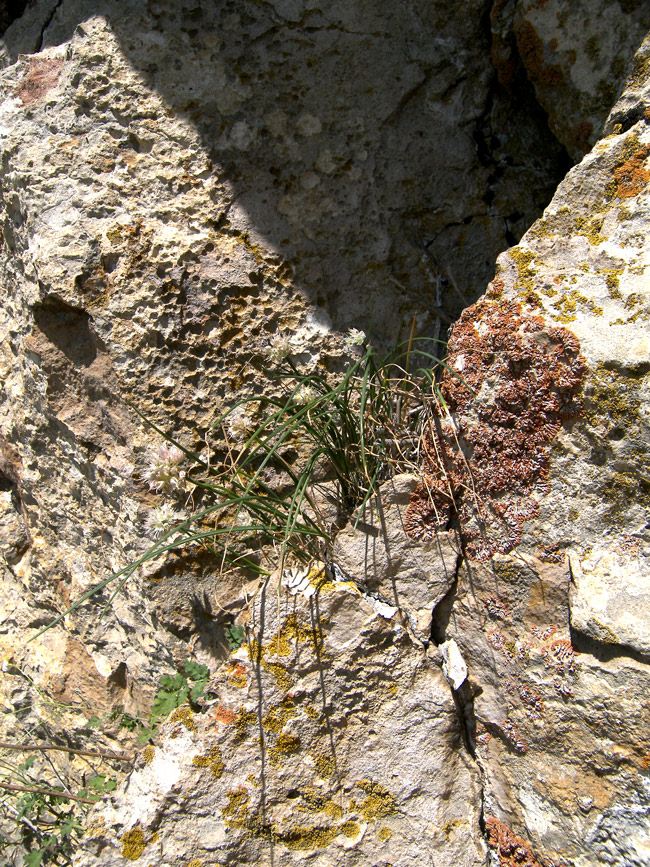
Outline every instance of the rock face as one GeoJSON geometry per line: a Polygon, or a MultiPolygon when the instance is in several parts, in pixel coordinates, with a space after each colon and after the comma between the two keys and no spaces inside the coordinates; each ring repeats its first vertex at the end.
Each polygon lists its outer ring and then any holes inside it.
{"type": "Polygon", "coordinates": [[[81,867],[138,860],[143,864],[417,864],[644,865],[650,858],[648,691],[650,686],[648,405],[650,365],[647,223],[650,210],[650,52],[644,3],[590,4],[587,17],[565,3],[346,2],[196,3],[45,0],[30,5],[3,38],[1,88],[0,536],[3,574],[0,627],[5,738],[20,742],[29,734],[92,746],[91,714],[101,716],[103,744],[129,740],[114,717],[146,715],[159,678],[192,657],[210,666],[212,680],[202,713],[177,709],[121,788],[96,809],[74,862],[81,867]],[[149,486],[146,471],[164,442],[137,413],[205,456],[208,429],[235,398],[268,390],[264,353],[278,336],[292,334],[300,363],[335,377],[351,359],[346,329],[362,327],[381,350],[412,334],[436,341],[457,317],[440,386],[441,410],[423,430],[420,472],[387,482],[359,522],[338,533],[329,570],[307,572],[308,593],[290,591],[278,573],[260,589],[221,571],[210,551],[184,550],[146,563],[111,600],[115,582],[26,647],[25,641],[96,584],[137,560],[151,545],[157,507],[191,510],[191,484],[149,486]],[[231,655],[226,632],[235,619],[246,628],[246,643],[231,655]],[[64,717],[47,715],[53,698],[64,717]]]}

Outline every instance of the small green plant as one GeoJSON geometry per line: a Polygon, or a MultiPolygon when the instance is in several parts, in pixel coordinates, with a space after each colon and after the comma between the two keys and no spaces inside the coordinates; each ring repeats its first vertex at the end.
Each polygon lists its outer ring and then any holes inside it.
{"type": "Polygon", "coordinates": [[[203,696],[210,677],[209,669],[205,666],[192,661],[186,661],[182,670],[173,675],[163,675],[159,681],[159,688],[153,703],[151,711],[151,724],[152,728],[165,719],[177,708],[189,701],[191,705],[196,703],[203,696]]]}
{"type": "Polygon", "coordinates": [[[231,651],[237,651],[242,645],[244,640],[245,632],[244,628],[241,626],[232,624],[226,628],[225,635],[231,651]]]}

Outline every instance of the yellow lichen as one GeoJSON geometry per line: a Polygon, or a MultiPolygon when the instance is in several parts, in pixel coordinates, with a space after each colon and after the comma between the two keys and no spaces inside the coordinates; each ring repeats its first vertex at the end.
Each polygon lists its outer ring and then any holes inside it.
{"type": "Polygon", "coordinates": [[[222,816],[225,820],[228,827],[233,828],[245,828],[250,818],[250,812],[248,808],[249,802],[249,796],[247,791],[243,786],[237,789],[226,792],[226,796],[228,803],[222,809],[222,816]]]}
{"type": "Polygon", "coordinates": [[[224,769],[224,765],[221,752],[218,746],[213,745],[204,756],[195,756],[192,761],[193,766],[201,768],[209,768],[213,776],[218,779],[222,776],[224,769]]]}
{"type": "Polygon", "coordinates": [[[120,839],[122,846],[122,857],[128,860],[134,861],[139,859],[142,855],[146,846],[146,840],[142,827],[136,826],[124,833],[120,839]]]}
{"type": "Polygon", "coordinates": [[[321,755],[315,758],[315,766],[320,776],[324,779],[331,777],[335,773],[336,765],[334,757],[326,755],[321,755]]]}
{"type": "Polygon", "coordinates": [[[396,812],[397,806],[395,798],[388,790],[379,783],[375,783],[369,780],[361,780],[356,782],[356,787],[361,789],[367,796],[360,806],[360,811],[366,820],[384,818],[396,812]]]}
{"type": "Polygon", "coordinates": [[[378,837],[383,843],[387,840],[392,836],[392,832],[390,828],[385,826],[380,828],[378,832],[378,837]]]}
{"type": "Polygon", "coordinates": [[[361,833],[361,828],[357,821],[350,820],[342,824],[339,829],[342,834],[349,838],[353,838],[357,837],[361,833]]]}
{"type": "Polygon", "coordinates": [[[291,850],[308,850],[318,848],[325,848],[332,842],[339,833],[338,828],[334,827],[302,826],[298,825],[293,827],[277,836],[278,841],[291,850]]]}
{"type": "Polygon", "coordinates": [[[233,723],[236,740],[244,740],[249,737],[249,726],[255,722],[257,718],[255,713],[251,711],[248,711],[243,707],[239,709],[238,714],[233,723]]]}
{"type": "Polygon", "coordinates": [[[296,710],[293,701],[289,696],[287,696],[278,704],[272,706],[262,720],[262,724],[265,729],[272,732],[279,733],[290,719],[296,716],[296,710]]]}
{"type": "Polygon", "coordinates": [[[536,272],[532,265],[535,260],[534,254],[529,250],[524,249],[520,247],[515,247],[509,251],[510,258],[514,261],[517,271],[517,278],[514,285],[515,290],[519,290],[525,293],[533,291],[534,287],[534,279],[536,272]]]}
{"type": "Polygon", "coordinates": [[[144,763],[147,765],[151,763],[155,755],[155,747],[152,745],[147,745],[144,749],[142,754],[144,763]]]}
{"type": "Polygon", "coordinates": [[[197,727],[193,717],[193,714],[189,707],[185,706],[181,706],[173,711],[169,718],[169,722],[179,722],[189,731],[193,732],[197,731],[197,727]]]}
{"type": "Polygon", "coordinates": [[[279,734],[274,746],[269,748],[269,757],[272,766],[276,767],[280,765],[283,757],[294,754],[299,751],[301,744],[300,737],[283,732],[279,734]]]}

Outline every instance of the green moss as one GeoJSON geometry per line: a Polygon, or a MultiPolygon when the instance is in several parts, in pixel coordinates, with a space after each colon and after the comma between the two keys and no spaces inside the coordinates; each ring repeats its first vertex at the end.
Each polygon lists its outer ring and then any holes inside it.
{"type": "Polygon", "coordinates": [[[122,846],[122,857],[128,860],[134,861],[139,859],[142,855],[146,847],[146,840],[142,827],[136,826],[124,833],[120,839],[122,846]]]}

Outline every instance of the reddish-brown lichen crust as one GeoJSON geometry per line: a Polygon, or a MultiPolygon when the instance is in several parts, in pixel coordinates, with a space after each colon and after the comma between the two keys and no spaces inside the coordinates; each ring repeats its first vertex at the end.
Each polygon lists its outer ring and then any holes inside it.
{"type": "Polygon", "coordinates": [[[485,825],[488,836],[488,844],[498,852],[500,867],[562,867],[556,862],[547,859],[539,860],[535,857],[530,843],[524,839],[515,835],[505,824],[494,817],[489,817],[486,821],[485,825]]]}
{"type": "Polygon", "coordinates": [[[511,551],[520,541],[523,523],[539,513],[537,494],[546,491],[551,443],[564,421],[580,414],[581,406],[578,396],[585,365],[576,337],[565,328],[551,327],[539,316],[525,311],[519,302],[494,302],[484,299],[467,309],[455,326],[449,344],[449,355],[440,388],[445,403],[422,436],[424,479],[411,498],[404,525],[409,535],[425,540],[447,525],[453,513],[457,514],[470,558],[480,560],[511,551]]]}

